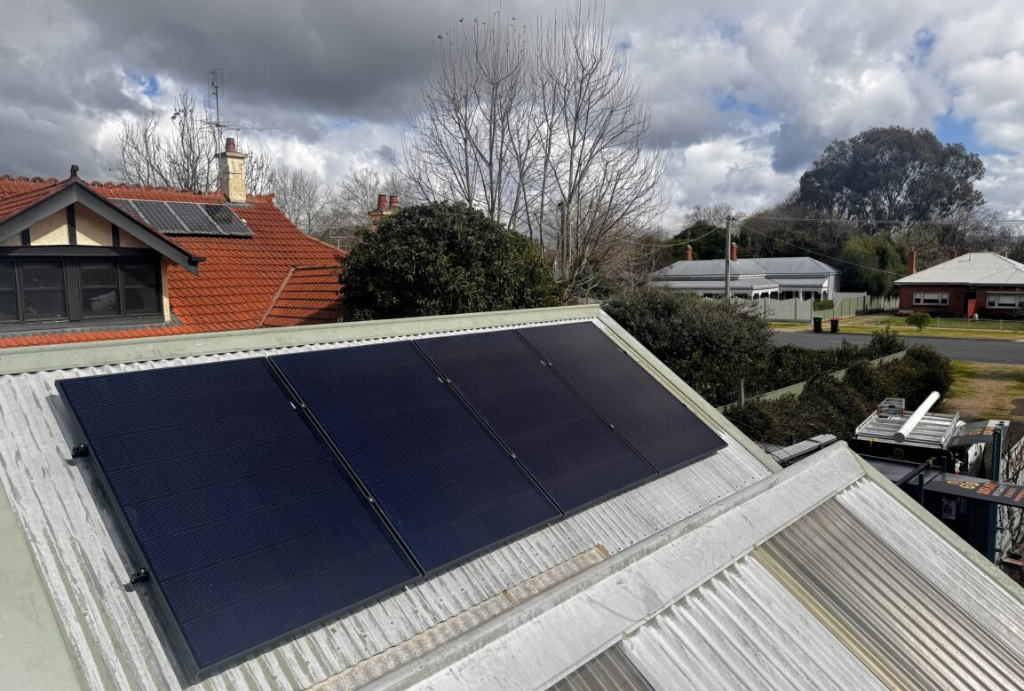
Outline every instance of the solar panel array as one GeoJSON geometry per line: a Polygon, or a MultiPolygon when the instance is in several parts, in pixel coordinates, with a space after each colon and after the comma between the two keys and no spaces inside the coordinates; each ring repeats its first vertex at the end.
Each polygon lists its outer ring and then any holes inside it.
{"type": "Polygon", "coordinates": [[[407,584],[667,471],[689,464],[725,446],[722,440],[591,322],[360,346],[202,365],[58,381],[135,547],[135,559],[148,570],[194,668],[205,670],[407,584]]]}
{"type": "Polygon", "coordinates": [[[158,231],[171,235],[190,235],[252,237],[252,232],[227,205],[205,204],[143,200],[111,199],[113,203],[123,210],[141,219],[158,231]]]}

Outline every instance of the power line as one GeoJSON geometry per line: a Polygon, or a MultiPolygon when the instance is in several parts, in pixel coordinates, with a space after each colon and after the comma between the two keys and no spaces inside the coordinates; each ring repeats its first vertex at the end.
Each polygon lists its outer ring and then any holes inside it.
{"type": "MultiPolygon", "coordinates": [[[[849,223],[861,225],[905,225],[909,226],[954,225],[956,223],[948,220],[912,221],[898,221],[894,220],[884,221],[866,220],[850,218],[846,219],[838,218],[811,218],[764,216],[748,216],[749,220],[760,220],[802,222],[835,223],[849,223]]],[[[1003,219],[984,222],[990,225],[1024,225],[1024,219],[1003,219]]]]}
{"type": "Polygon", "coordinates": [[[819,251],[805,248],[765,233],[747,228],[746,230],[800,250],[810,255],[816,255],[834,261],[846,264],[868,270],[887,274],[903,278],[904,274],[890,271],[876,267],[870,267],[836,257],[824,254],[819,251]]]}

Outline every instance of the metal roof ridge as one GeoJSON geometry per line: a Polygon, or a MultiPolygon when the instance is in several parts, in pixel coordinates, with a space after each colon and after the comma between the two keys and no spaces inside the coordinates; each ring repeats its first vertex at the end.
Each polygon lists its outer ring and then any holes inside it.
{"type": "Polygon", "coordinates": [[[80,342],[0,349],[0,375],[170,359],[175,358],[338,342],[414,336],[473,329],[521,326],[539,322],[597,318],[603,313],[597,304],[394,319],[214,332],[110,341],[80,342]]]}
{"type": "MultiPolygon", "coordinates": [[[[517,660],[531,659],[531,667],[520,672],[531,675],[532,686],[543,689],[660,613],[762,543],[866,475],[855,454],[842,441],[816,453],[804,461],[745,488],[614,555],[544,593],[363,687],[368,691],[419,688],[477,689],[484,679],[500,680],[517,660]],[[614,615],[610,617],[607,602],[615,602],[614,615]]],[[[318,684],[317,691],[336,691],[337,686],[318,684]]]]}

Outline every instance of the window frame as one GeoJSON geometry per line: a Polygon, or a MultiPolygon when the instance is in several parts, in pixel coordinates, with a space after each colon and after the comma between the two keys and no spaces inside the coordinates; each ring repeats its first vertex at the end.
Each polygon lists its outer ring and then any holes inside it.
{"type": "Polygon", "coordinates": [[[949,302],[949,291],[918,291],[913,293],[913,305],[918,306],[932,307],[941,306],[948,306],[949,302]],[[935,299],[931,299],[933,295],[935,299]]]}
{"type": "MultiPolygon", "coordinates": [[[[45,329],[92,328],[100,326],[127,326],[140,324],[163,323],[165,319],[161,260],[147,253],[121,252],[84,253],[76,257],[58,256],[48,253],[13,253],[0,253],[0,264],[14,264],[14,290],[17,316],[15,320],[0,321],[0,333],[5,333],[45,329]],[[64,317],[35,319],[27,317],[26,312],[23,266],[41,262],[56,263],[62,267],[64,311],[64,317]],[[84,308],[81,275],[83,264],[112,263],[117,283],[117,313],[88,314],[84,308]],[[152,288],[155,292],[155,310],[129,310],[126,305],[125,292],[127,285],[124,266],[144,264],[151,266],[155,274],[155,285],[135,284],[129,287],[152,288]]],[[[10,292],[11,288],[2,288],[3,292],[10,292]]]]}
{"type": "Polygon", "coordinates": [[[1024,293],[1003,291],[991,292],[986,293],[986,306],[991,309],[1006,310],[1013,310],[1020,306],[1024,305],[1024,293]],[[1000,304],[999,299],[1012,298],[1014,304],[1000,304]]]}

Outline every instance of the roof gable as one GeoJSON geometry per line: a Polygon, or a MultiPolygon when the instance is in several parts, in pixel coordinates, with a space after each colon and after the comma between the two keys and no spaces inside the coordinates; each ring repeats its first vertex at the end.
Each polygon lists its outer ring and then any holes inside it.
{"type": "Polygon", "coordinates": [[[75,177],[60,183],[7,198],[0,202],[0,243],[34,224],[76,203],[84,206],[176,264],[193,274],[198,274],[198,265],[202,258],[193,255],[144,222],[127,213],[91,189],[75,177]]]}

